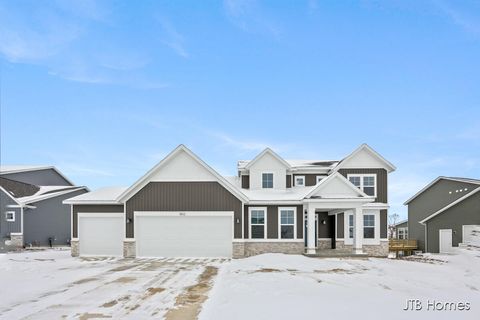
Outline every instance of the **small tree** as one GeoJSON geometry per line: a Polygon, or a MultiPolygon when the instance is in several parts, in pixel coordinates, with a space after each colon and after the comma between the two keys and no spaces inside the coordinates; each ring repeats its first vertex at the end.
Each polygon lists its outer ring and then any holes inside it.
{"type": "Polygon", "coordinates": [[[399,217],[399,215],[395,213],[394,213],[388,216],[389,223],[389,227],[388,225],[389,233],[389,238],[392,239],[394,238],[396,229],[395,226],[398,221],[399,217]]]}

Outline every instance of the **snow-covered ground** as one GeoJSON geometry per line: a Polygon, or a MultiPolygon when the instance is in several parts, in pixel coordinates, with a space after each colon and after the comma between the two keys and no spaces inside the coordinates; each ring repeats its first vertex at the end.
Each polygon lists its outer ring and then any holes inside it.
{"type": "Polygon", "coordinates": [[[225,261],[217,259],[138,259],[132,260],[108,258],[92,258],[88,259],[72,258],[69,250],[46,250],[48,251],[0,254],[0,319],[93,319],[98,318],[133,319],[161,318],[176,305],[177,299],[188,287],[197,284],[199,277],[208,266],[217,267],[225,261]]]}
{"type": "Polygon", "coordinates": [[[460,250],[454,255],[432,255],[406,260],[382,259],[319,259],[293,255],[269,254],[231,261],[214,259],[133,259],[93,258],[89,259],[72,258],[67,250],[49,250],[37,252],[25,252],[0,255],[0,319],[93,319],[97,318],[132,319],[161,318],[186,320],[193,319],[203,303],[199,318],[203,320],[248,319],[372,319],[480,319],[480,251],[460,250]],[[427,301],[469,303],[470,311],[427,311],[427,301]],[[423,311],[402,311],[408,299],[421,299],[423,311]],[[179,311],[181,303],[198,304],[179,311]],[[213,288],[208,292],[210,280],[214,279],[213,288]],[[216,268],[220,271],[215,278],[216,268]]]}
{"type": "Polygon", "coordinates": [[[459,254],[446,256],[434,255],[425,255],[423,259],[409,260],[377,259],[318,259],[292,255],[270,254],[235,261],[223,266],[220,272],[200,315],[200,319],[206,320],[243,319],[333,319],[337,320],[366,319],[480,319],[480,251],[472,251],[462,250],[459,254]],[[428,300],[440,302],[470,302],[470,311],[426,311],[428,300]],[[420,299],[422,303],[422,311],[404,311],[407,299],[420,299]]]}

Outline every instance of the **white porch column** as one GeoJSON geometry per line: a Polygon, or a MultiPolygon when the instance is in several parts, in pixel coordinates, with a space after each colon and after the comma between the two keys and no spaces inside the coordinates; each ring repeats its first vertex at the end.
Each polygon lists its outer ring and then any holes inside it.
{"type": "Polygon", "coordinates": [[[363,220],[362,209],[361,207],[357,207],[353,209],[354,223],[354,253],[357,254],[361,254],[363,253],[362,249],[363,237],[363,220]]]}
{"type": "Polygon", "coordinates": [[[315,228],[315,209],[313,208],[309,205],[307,209],[307,254],[314,254],[316,253],[315,228]]]}

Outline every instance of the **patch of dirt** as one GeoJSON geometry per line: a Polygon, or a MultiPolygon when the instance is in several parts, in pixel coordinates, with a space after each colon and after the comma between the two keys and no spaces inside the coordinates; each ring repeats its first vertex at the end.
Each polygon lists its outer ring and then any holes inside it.
{"type": "Polygon", "coordinates": [[[79,320],[100,319],[103,318],[112,318],[111,316],[98,313],[84,313],[79,316],[79,320]]]}
{"type": "Polygon", "coordinates": [[[261,269],[253,271],[256,273],[269,273],[278,272],[282,272],[281,270],[272,268],[263,268],[261,269]]]}
{"type": "Polygon", "coordinates": [[[107,302],[100,306],[104,308],[108,308],[112,307],[118,303],[118,301],[117,300],[113,300],[108,302],[107,302]]]}
{"type": "Polygon", "coordinates": [[[116,279],[110,282],[113,283],[128,283],[132,282],[136,280],[136,278],[132,277],[121,277],[117,279],[116,279]]]}
{"type": "Polygon", "coordinates": [[[404,258],[399,258],[399,260],[408,261],[425,263],[434,264],[442,264],[447,263],[447,261],[439,259],[432,258],[420,256],[412,255],[413,256],[402,257],[404,258]]]}
{"type": "Polygon", "coordinates": [[[119,266],[115,268],[109,270],[109,272],[116,272],[128,270],[138,266],[140,264],[134,264],[130,265],[125,265],[119,266]]]}
{"type": "Polygon", "coordinates": [[[158,293],[164,292],[165,288],[157,287],[151,287],[147,289],[146,292],[142,298],[142,300],[144,300],[158,293]]]}
{"type": "Polygon", "coordinates": [[[45,259],[37,258],[33,260],[40,261],[50,261],[54,262],[56,260],[54,259],[45,259]]]}
{"type": "Polygon", "coordinates": [[[72,283],[75,285],[81,284],[89,282],[99,280],[96,278],[92,277],[90,278],[86,278],[79,280],[78,280],[72,283]]]}
{"type": "Polygon", "coordinates": [[[321,270],[314,270],[315,273],[326,273],[343,274],[355,274],[360,272],[357,270],[349,270],[341,268],[333,268],[335,269],[321,270]]]}
{"type": "Polygon", "coordinates": [[[199,276],[197,284],[186,288],[183,293],[176,297],[175,309],[169,309],[164,318],[167,320],[192,320],[197,318],[203,304],[207,298],[208,291],[210,290],[212,284],[211,281],[218,273],[218,267],[207,266],[202,274],[199,276]]]}

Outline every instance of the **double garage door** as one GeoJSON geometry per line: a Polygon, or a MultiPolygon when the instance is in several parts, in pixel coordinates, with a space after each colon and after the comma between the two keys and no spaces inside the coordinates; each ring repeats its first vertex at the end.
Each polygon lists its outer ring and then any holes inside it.
{"type": "MultiPolygon", "coordinates": [[[[232,257],[233,213],[229,212],[135,212],[134,225],[135,230],[136,252],[136,257],[232,257]]],[[[79,235],[80,255],[98,255],[121,256],[123,252],[123,242],[125,235],[123,214],[85,215],[79,215],[79,235]]]]}

